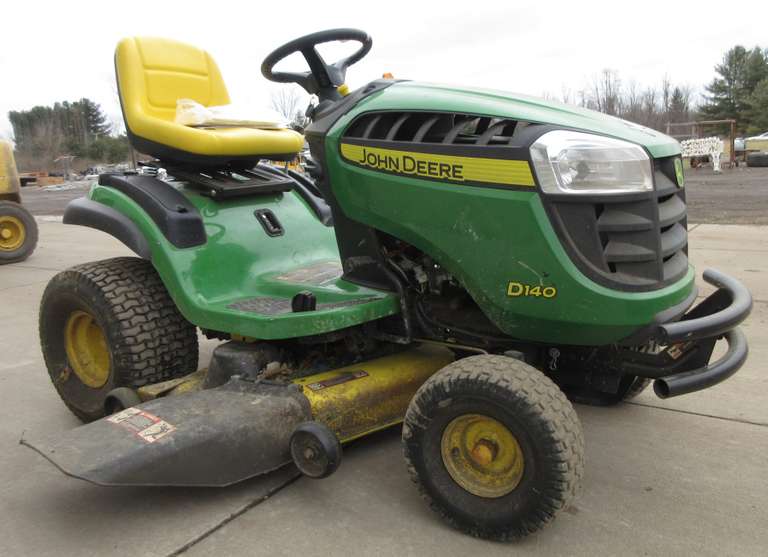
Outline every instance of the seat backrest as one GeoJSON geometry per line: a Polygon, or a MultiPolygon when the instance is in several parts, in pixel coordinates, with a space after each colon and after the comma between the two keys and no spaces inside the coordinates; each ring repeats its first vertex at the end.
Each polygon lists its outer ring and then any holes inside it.
{"type": "Polygon", "coordinates": [[[9,142],[0,139],[0,200],[9,200],[19,202],[21,201],[19,192],[20,182],[13,154],[13,148],[9,142]]]}
{"type": "Polygon", "coordinates": [[[147,117],[173,121],[175,117],[177,100],[181,98],[189,98],[205,106],[211,106],[229,104],[230,99],[217,64],[207,52],[187,44],[163,38],[145,37],[132,37],[121,40],[116,49],[115,59],[118,87],[124,115],[129,132],[137,133],[147,117]]]}

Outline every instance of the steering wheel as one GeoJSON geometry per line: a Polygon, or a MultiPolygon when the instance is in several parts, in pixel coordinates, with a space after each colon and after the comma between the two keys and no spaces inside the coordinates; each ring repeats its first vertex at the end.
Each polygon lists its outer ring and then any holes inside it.
{"type": "Polygon", "coordinates": [[[337,99],[342,96],[335,88],[345,83],[346,69],[360,60],[370,51],[372,44],[372,39],[367,33],[361,30],[348,28],[342,28],[317,32],[303,36],[287,43],[270,53],[264,60],[260,70],[266,79],[281,83],[296,83],[300,85],[310,94],[317,94],[320,100],[337,99]],[[360,48],[349,56],[330,64],[326,63],[318,52],[316,46],[323,43],[351,40],[361,42],[360,48]],[[301,52],[311,70],[306,72],[276,72],[272,70],[276,64],[295,52],[301,52]]]}

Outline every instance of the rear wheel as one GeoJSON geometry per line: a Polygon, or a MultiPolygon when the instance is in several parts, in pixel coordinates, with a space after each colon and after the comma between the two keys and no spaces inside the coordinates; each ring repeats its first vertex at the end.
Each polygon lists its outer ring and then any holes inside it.
{"type": "Polygon", "coordinates": [[[0,201],[0,264],[5,264],[19,262],[28,258],[36,247],[38,239],[38,228],[34,218],[21,204],[10,201],[0,201]]]}
{"type": "Polygon", "coordinates": [[[768,167],[768,153],[751,153],[747,155],[747,166],[752,167],[768,167]]]}
{"type": "Polygon", "coordinates": [[[571,404],[553,382],[537,370],[521,361],[501,356],[472,356],[451,364],[429,379],[418,391],[408,408],[403,429],[405,455],[412,478],[432,508],[452,526],[477,537],[499,540],[509,540],[521,538],[543,527],[575,497],[583,472],[584,444],[580,424],[571,404]]]}
{"type": "Polygon", "coordinates": [[[57,391],[70,410],[85,422],[105,415],[105,402],[110,392],[119,387],[134,388],[185,375],[196,370],[198,361],[197,329],[182,317],[151,264],[143,259],[123,257],[80,265],[59,273],[49,283],[43,295],[40,311],[40,334],[42,350],[50,376],[57,391]]]}

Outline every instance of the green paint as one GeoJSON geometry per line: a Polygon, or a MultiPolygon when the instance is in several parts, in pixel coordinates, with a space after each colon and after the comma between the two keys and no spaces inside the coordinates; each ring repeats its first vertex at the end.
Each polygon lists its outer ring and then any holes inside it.
{"type": "MultiPolygon", "coordinates": [[[[678,283],[653,292],[631,293],[604,288],[585,277],[569,259],[553,230],[536,191],[484,188],[382,173],[344,162],[339,155],[339,136],[354,116],[369,110],[429,110],[462,112],[553,124],[613,136],[640,144],[655,158],[680,154],[678,143],[663,134],[591,111],[517,95],[490,91],[468,91],[442,86],[407,82],[396,84],[365,99],[333,127],[326,140],[328,172],[341,207],[349,217],[407,241],[428,254],[459,279],[490,319],[505,332],[523,340],[600,346],[620,340],[651,322],[656,314],[685,300],[695,286],[693,268],[678,283]],[[554,297],[507,296],[509,282],[557,290],[554,297]]],[[[252,197],[214,202],[189,189],[181,188],[202,213],[209,242],[202,246],[180,250],[168,243],[148,216],[129,198],[110,188],[98,186],[91,191],[91,198],[119,210],[137,224],[150,242],[154,264],[184,316],[199,327],[263,339],[278,339],[317,334],[359,324],[399,312],[396,295],[364,288],[337,278],[320,285],[306,284],[306,268],[340,260],[332,228],[322,226],[297,194],[252,197]],[[272,316],[238,311],[227,306],[253,297],[278,297],[286,299],[304,289],[314,292],[320,304],[357,300],[365,296],[375,296],[374,302],[305,313],[286,313],[272,316]],[[270,207],[287,229],[284,237],[268,238],[252,214],[255,208],[270,207]]]]}
{"type": "Polygon", "coordinates": [[[654,130],[597,112],[557,102],[501,91],[474,89],[464,89],[441,85],[416,82],[401,82],[365,99],[356,107],[354,112],[373,110],[414,110],[451,111],[508,118],[537,123],[545,123],[597,133],[622,139],[641,145],[655,158],[680,154],[680,144],[672,138],[654,130]]]}
{"type": "MultiPolygon", "coordinates": [[[[262,196],[221,201],[213,201],[189,189],[181,188],[202,213],[208,238],[206,245],[180,250],[168,242],[154,223],[134,201],[112,188],[97,186],[91,190],[90,198],[118,210],[137,224],[151,246],[153,263],[181,312],[191,322],[201,328],[263,339],[277,339],[319,334],[355,325],[397,313],[400,309],[395,295],[354,285],[340,279],[322,280],[321,286],[312,286],[305,281],[289,282],[278,277],[305,268],[340,261],[332,228],[322,225],[297,194],[262,196]],[[289,298],[301,289],[315,293],[319,304],[353,301],[366,296],[375,296],[375,301],[312,312],[263,315],[227,308],[229,304],[256,297],[289,298]],[[285,235],[273,238],[268,237],[252,213],[259,208],[270,208],[285,228],[285,235]]],[[[300,271],[287,276],[303,276],[300,271]]]]}
{"type": "Polygon", "coordinates": [[[655,132],[651,135],[626,125],[620,120],[562,105],[481,92],[467,92],[441,87],[404,83],[395,85],[364,101],[354,110],[338,121],[326,139],[330,177],[340,205],[349,217],[409,242],[431,256],[461,282],[488,316],[506,333],[525,340],[591,345],[602,345],[620,340],[651,321],[657,313],[684,300],[694,288],[693,268],[676,284],[653,292],[631,293],[608,289],[589,280],[573,264],[558,240],[536,192],[473,187],[381,173],[343,161],[338,153],[341,133],[355,116],[364,110],[425,109],[487,114],[567,125],[604,133],[640,142],[657,157],[679,152],[678,144],[672,139],[655,132]],[[557,288],[557,297],[507,297],[509,281],[557,288]]]}

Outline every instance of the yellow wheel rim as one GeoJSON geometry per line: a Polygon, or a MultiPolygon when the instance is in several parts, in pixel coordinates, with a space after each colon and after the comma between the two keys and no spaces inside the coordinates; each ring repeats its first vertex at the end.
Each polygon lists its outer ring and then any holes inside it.
{"type": "Polygon", "coordinates": [[[104,333],[92,315],[84,311],[76,310],[69,316],[65,328],[65,344],[66,352],[71,368],[84,385],[93,388],[101,388],[107,381],[110,374],[110,356],[104,333]]]}
{"type": "Polygon", "coordinates": [[[18,249],[23,245],[26,238],[26,230],[22,221],[16,217],[5,215],[0,217],[0,250],[7,251],[14,251],[18,249]]]}
{"type": "Polygon", "coordinates": [[[446,469],[454,481],[467,491],[480,497],[491,498],[501,497],[513,491],[518,485],[524,473],[524,457],[518,441],[505,425],[493,418],[478,414],[465,414],[455,418],[446,427],[443,433],[441,443],[441,454],[446,469]]]}

